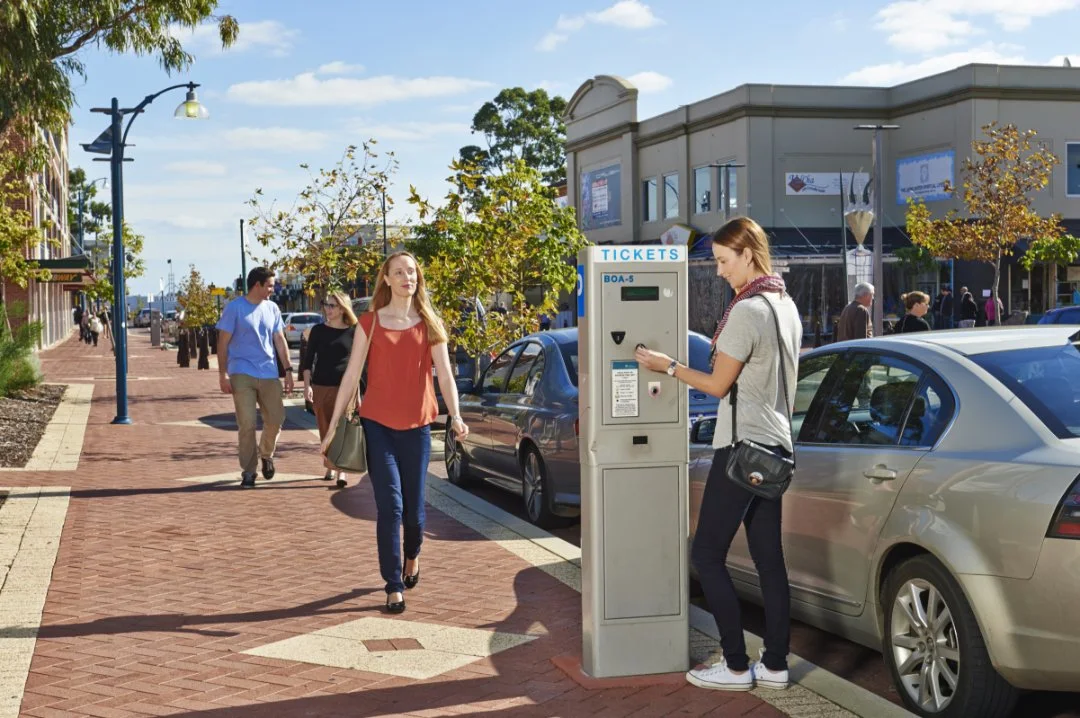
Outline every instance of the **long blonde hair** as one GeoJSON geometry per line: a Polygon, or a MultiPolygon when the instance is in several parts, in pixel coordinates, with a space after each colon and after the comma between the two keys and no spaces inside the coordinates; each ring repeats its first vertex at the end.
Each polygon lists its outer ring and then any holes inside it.
{"type": "Polygon", "coordinates": [[[386,278],[391,264],[395,259],[406,257],[413,261],[417,269],[417,285],[414,297],[414,305],[425,324],[427,329],[429,344],[436,345],[448,342],[449,337],[444,325],[431,303],[426,290],[426,285],[422,267],[414,255],[405,251],[399,251],[387,257],[379,270],[375,284],[375,292],[369,308],[369,312],[375,312],[391,303],[392,291],[386,278]]]}
{"type": "Polygon", "coordinates": [[[327,293],[326,298],[334,300],[337,304],[341,311],[343,322],[349,327],[356,325],[358,321],[353,309],[351,299],[343,292],[337,291],[327,293]]]}
{"type": "Polygon", "coordinates": [[[712,234],[712,242],[728,248],[738,254],[745,249],[749,249],[751,253],[753,262],[759,271],[767,275],[773,274],[772,269],[768,237],[762,227],[755,221],[747,217],[736,217],[727,222],[712,234]]]}

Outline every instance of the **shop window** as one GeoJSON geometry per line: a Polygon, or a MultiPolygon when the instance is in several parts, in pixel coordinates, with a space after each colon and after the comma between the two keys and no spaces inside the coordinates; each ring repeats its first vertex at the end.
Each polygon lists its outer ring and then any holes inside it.
{"type": "Polygon", "coordinates": [[[1080,142],[1066,143],[1067,194],[1069,197],[1080,197],[1080,142]]]}
{"type": "Polygon", "coordinates": [[[666,219],[679,217],[679,175],[676,173],[663,176],[664,184],[664,218],[666,219]]]}
{"type": "Polygon", "coordinates": [[[708,167],[695,168],[694,179],[694,214],[704,214],[712,211],[712,169],[708,167]]]}
{"type": "Polygon", "coordinates": [[[657,214],[657,181],[654,177],[642,181],[642,219],[644,223],[655,221],[659,218],[657,214]]]}

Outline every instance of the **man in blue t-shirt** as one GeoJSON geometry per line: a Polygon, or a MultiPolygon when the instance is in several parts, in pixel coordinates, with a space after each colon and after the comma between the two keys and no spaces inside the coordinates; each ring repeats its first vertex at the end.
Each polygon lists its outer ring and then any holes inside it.
{"type": "Polygon", "coordinates": [[[293,391],[293,368],[290,360],[281,313],[277,305],[269,300],[274,290],[274,273],[265,267],[256,267],[246,276],[247,294],[227,304],[216,326],[219,333],[218,346],[219,379],[222,392],[232,394],[238,427],[239,459],[242,470],[241,487],[254,487],[257,465],[261,456],[263,477],[270,480],[275,472],[273,456],[285,414],[275,352],[285,370],[285,392],[293,391]],[[256,406],[263,414],[262,442],[256,443],[256,406]]]}

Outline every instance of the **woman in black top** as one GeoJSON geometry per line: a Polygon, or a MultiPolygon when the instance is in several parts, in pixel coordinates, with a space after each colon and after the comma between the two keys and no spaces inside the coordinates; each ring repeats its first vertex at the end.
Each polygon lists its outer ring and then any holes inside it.
{"type": "MultiPolygon", "coordinates": [[[[305,399],[313,404],[321,441],[332,429],[330,422],[338,393],[351,351],[357,320],[348,297],[342,292],[329,293],[321,304],[327,321],[311,328],[300,370],[305,385],[304,392],[305,399]]],[[[324,480],[331,480],[336,476],[338,489],[347,485],[344,473],[336,470],[324,459],[324,465],[327,469],[324,480]]]]}
{"type": "Polygon", "coordinates": [[[974,327],[978,317],[979,309],[971,293],[967,291],[963,291],[960,308],[960,320],[961,318],[960,328],[969,328],[974,327]]]}
{"type": "Polygon", "coordinates": [[[903,318],[896,324],[895,333],[904,333],[924,331],[930,331],[930,326],[923,318],[930,309],[930,296],[922,292],[914,291],[901,296],[901,300],[904,304],[907,312],[903,318]]]}

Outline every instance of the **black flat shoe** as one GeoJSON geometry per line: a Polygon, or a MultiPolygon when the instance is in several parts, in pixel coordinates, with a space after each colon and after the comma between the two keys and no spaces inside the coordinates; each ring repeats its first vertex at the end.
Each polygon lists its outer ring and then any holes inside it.
{"type": "Polygon", "coordinates": [[[271,458],[262,458],[261,462],[262,466],[262,472],[264,479],[269,480],[273,478],[276,472],[273,459],[271,458]]]}
{"type": "Polygon", "coordinates": [[[329,470],[328,470],[324,476],[321,478],[325,481],[329,481],[333,479],[333,472],[329,470]]]}
{"type": "Polygon", "coordinates": [[[400,602],[390,602],[390,594],[387,594],[386,603],[386,613],[399,614],[404,612],[406,608],[406,604],[403,597],[400,602]]]}
{"type": "Polygon", "coordinates": [[[347,487],[347,481],[344,479],[338,478],[336,482],[336,488],[343,489],[347,487]]]}
{"type": "Polygon", "coordinates": [[[402,579],[406,589],[412,589],[418,584],[420,577],[420,569],[417,565],[416,573],[412,575],[408,575],[403,572],[402,579]]]}

